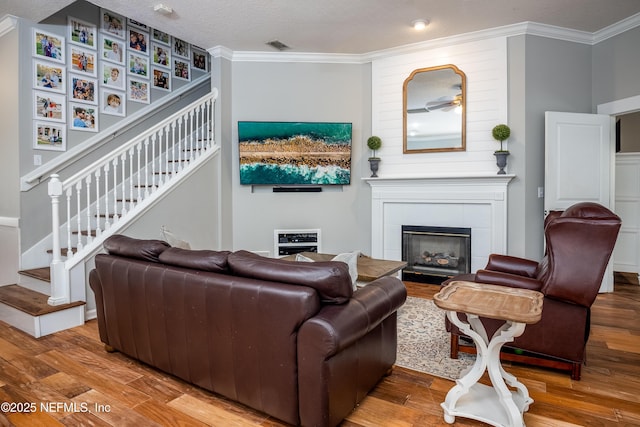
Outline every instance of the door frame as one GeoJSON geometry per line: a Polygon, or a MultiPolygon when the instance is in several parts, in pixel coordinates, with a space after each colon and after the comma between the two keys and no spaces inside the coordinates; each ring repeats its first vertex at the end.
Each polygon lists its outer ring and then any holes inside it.
{"type": "MultiPolygon", "coordinates": [[[[640,111],[640,95],[629,97],[597,105],[597,114],[605,114],[613,117],[624,114],[632,113],[640,111]]],[[[614,160],[611,170],[611,181],[612,179],[611,194],[612,202],[615,203],[615,175],[616,171],[615,166],[615,162],[614,160]]],[[[615,145],[615,138],[611,143],[615,145]]],[[[613,265],[613,258],[610,264],[613,265]]],[[[640,272],[638,272],[639,276],[640,278],[640,272]]]]}

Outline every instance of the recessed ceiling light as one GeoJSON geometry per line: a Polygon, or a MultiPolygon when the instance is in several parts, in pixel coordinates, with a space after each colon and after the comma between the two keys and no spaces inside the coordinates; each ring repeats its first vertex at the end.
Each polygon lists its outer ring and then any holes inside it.
{"type": "Polygon", "coordinates": [[[425,19],[417,19],[419,20],[414,20],[412,23],[413,28],[418,31],[423,30],[426,28],[429,23],[429,21],[425,19]]]}

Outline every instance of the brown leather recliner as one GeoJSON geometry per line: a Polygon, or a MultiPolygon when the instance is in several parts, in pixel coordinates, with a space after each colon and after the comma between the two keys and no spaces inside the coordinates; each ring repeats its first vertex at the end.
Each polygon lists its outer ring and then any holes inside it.
{"type": "MultiPolygon", "coordinates": [[[[505,346],[506,350],[501,355],[502,359],[571,371],[571,378],[579,381],[590,329],[590,308],[597,295],[621,225],[621,219],[608,209],[596,203],[584,202],[573,205],[565,211],[553,211],[545,218],[544,229],[546,241],[546,253],[540,262],[504,255],[491,254],[486,269],[478,270],[475,274],[456,276],[443,284],[456,280],[465,280],[535,290],[544,293],[542,319],[538,323],[526,326],[524,334],[505,346]]],[[[464,334],[447,320],[446,326],[451,335],[451,358],[458,358],[458,351],[475,352],[475,347],[460,344],[459,336],[464,334]]],[[[503,322],[482,318],[481,319],[490,337],[503,322]]]]}

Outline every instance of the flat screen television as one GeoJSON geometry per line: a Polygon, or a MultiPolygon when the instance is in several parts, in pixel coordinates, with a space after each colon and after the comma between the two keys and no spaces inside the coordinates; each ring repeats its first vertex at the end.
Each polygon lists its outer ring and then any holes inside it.
{"type": "Polygon", "coordinates": [[[240,172],[240,183],[244,185],[350,185],[351,167],[352,123],[300,122],[238,121],[238,128],[240,172]]]}

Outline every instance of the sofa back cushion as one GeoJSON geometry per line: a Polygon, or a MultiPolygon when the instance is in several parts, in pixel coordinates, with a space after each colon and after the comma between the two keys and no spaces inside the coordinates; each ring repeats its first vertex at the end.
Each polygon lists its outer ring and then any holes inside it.
{"type": "Polygon", "coordinates": [[[228,260],[229,270],[236,275],[256,279],[310,287],[317,291],[322,301],[326,303],[339,304],[347,302],[353,296],[353,290],[348,266],[344,262],[332,261],[314,263],[290,261],[265,257],[246,251],[238,251],[229,255],[228,260]]]}
{"type": "Polygon", "coordinates": [[[159,261],[169,265],[206,271],[218,273],[225,273],[228,271],[227,264],[227,257],[232,252],[228,251],[198,250],[193,250],[171,247],[162,252],[159,257],[159,261]]]}
{"type": "Polygon", "coordinates": [[[103,246],[109,254],[149,261],[154,262],[159,262],[159,255],[171,246],[167,242],[159,240],[148,240],[132,238],[124,235],[112,235],[104,241],[103,246]]]}

